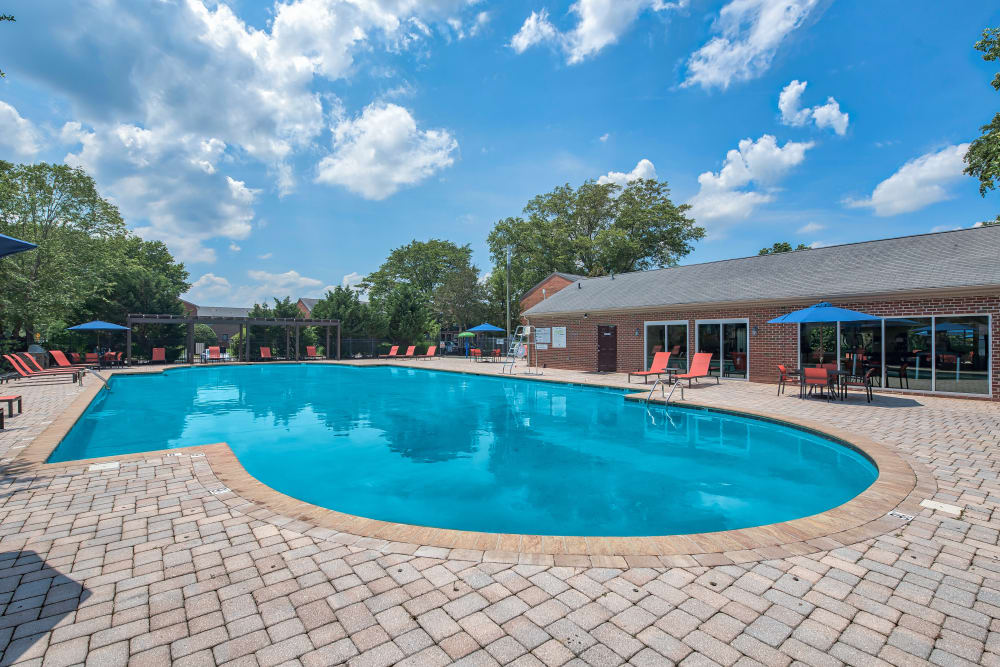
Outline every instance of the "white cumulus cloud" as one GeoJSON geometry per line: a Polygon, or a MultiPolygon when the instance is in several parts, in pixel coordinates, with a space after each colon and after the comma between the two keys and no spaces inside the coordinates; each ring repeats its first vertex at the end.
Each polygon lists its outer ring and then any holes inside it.
{"type": "Polygon", "coordinates": [[[884,217],[915,211],[937,202],[952,198],[946,186],[963,178],[964,159],[969,143],[948,146],[940,150],[922,155],[909,161],[888,178],[877,184],[870,197],[860,199],[845,198],[844,203],[851,208],[864,207],[871,208],[877,216],[884,217]]]}
{"type": "Polygon", "coordinates": [[[192,283],[187,293],[181,296],[182,298],[198,305],[210,305],[219,299],[223,299],[229,296],[232,287],[230,283],[226,278],[210,273],[205,273],[192,283]]]}
{"type": "Polygon", "coordinates": [[[366,107],[358,118],[341,120],[333,129],[333,152],[319,162],[316,178],[318,182],[342,186],[368,199],[379,200],[386,198],[405,186],[412,185],[453,164],[458,144],[449,132],[440,129],[420,130],[409,110],[394,104],[376,103],[366,107]]]}
{"type": "Polygon", "coordinates": [[[31,157],[39,151],[41,140],[40,134],[32,122],[22,117],[14,107],[0,100],[0,148],[5,148],[20,156],[31,157]]]}
{"type": "Polygon", "coordinates": [[[819,223],[814,222],[810,222],[797,229],[797,234],[808,234],[817,232],[825,229],[825,226],[819,223]]]}
{"type": "Polygon", "coordinates": [[[819,0],[732,0],[722,8],[713,28],[718,34],[691,55],[687,64],[687,76],[682,86],[699,85],[706,89],[714,87],[726,89],[731,83],[753,79],[763,74],[770,66],[775,54],[783,41],[796,29],[802,25],[815,7],[819,4],[819,0]]]}
{"type": "Polygon", "coordinates": [[[814,146],[813,142],[786,142],[783,146],[779,146],[774,136],[765,134],[755,141],[748,138],[740,141],[737,148],[728,152],[722,168],[717,172],[706,171],[698,177],[700,190],[688,203],[692,206],[691,214],[698,222],[727,221],[745,219],[757,206],[774,200],[773,186],[793,168],[804,160],[806,151],[814,146]],[[747,188],[752,185],[764,187],[764,192],[747,188]]]}
{"type": "Polygon", "coordinates": [[[644,158],[637,163],[633,170],[627,173],[611,171],[597,179],[597,184],[603,184],[614,183],[624,187],[630,182],[640,179],[656,179],[656,173],[654,164],[649,160],[644,158]]]}
{"type": "Polygon", "coordinates": [[[344,288],[352,288],[361,283],[365,276],[363,274],[356,272],[352,272],[343,276],[341,283],[344,288]]]}
{"type": "Polygon", "coordinates": [[[785,125],[794,126],[803,126],[812,121],[819,128],[831,128],[839,135],[843,136],[846,132],[849,121],[849,114],[841,111],[839,104],[833,97],[828,97],[826,104],[802,109],[801,102],[801,97],[808,83],[804,81],[793,80],[780,92],[778,104],[782,121],[785,125]]]}
{"type": "Polygon", "coordinates": [[[547,10],[533,11],[524,22],[509,44],[515,52],[520,53],[537,44],[549,42],[563,51],[569,64],[579,63],[610,45],[616,43],[638,18],[641,13],[648,10],[657,11],[687,7],[689,0],[668,3],[661,0],[577,0],[568,10],[576,17],[576,24],[572,29],[564,32],[559,30],[550,22],[547,10]]]}

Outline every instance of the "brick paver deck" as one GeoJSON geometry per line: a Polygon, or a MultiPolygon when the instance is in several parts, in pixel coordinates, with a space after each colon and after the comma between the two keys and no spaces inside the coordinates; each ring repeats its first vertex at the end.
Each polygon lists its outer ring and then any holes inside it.
{"type": "MultiPolygon", "coordinates": [[[[1000,458],[1000,406],[990,402],[882,395],[870,406],[859,398],[836,404],[774,396],[775,387],[731,382],[688,390],[685,399],[703,404],[778,413],[863,433],[934,475],[933,500],[960,508],[961,514],[927,508],[879,537],[801,556],[778,549],[698,560],[691,556],[562,560],[550,555],[503,555],[354,537],[270,512],[231,492],[215,494],[222,486],[206,456],[153,454],[93,468],[87,463],[43,467],[16,457],[84,391],[69,383],[10,387],[25,396],[25,411],[0,432],[0,665],[338,665],[563,665],[755,665],[1000,664],[1000,517],[994,519],[1000,458]]],[[[624,377],[548,371],[546,379],[624,385],[624,377]]],[[[495,373],[496,366],[437,360],[408,363],[495,373]]]]}

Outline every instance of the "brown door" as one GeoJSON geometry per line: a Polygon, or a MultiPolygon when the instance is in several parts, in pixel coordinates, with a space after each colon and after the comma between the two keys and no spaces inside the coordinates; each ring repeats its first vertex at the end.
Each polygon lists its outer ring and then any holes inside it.
{"type": "Polygon", "coordinates": [[[615,372],[617,369],[616,363],[617,359],[617,330],[615,325],[602,325],[597,328],[598,339],[597,360],[597,371],[604,371],[615,372]]]}

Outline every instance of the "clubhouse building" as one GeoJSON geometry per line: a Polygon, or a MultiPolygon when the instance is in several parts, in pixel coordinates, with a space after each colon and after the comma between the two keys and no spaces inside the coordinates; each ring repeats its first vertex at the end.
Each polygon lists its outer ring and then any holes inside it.
{"type": "Polygon", "coordinates": [[[671,351],[670,366],[686,369],[693,352],[713,353],[712,373],[732,381],[776,382],[779,363],[791,368],[828,362],[858,374],[872,367],[875,386],[898,391],[1000,399],[1000,356],[993,342],[1000,329],[1000,226],[988,226],[590,278],[555,272],[522,296],[523,318],[534,327],[538,363],[548,367],[601,372],[624,372],[647,368],[655,351],[671,351]],[[768,324],[770,319],[822,301],[878,316],[879,322],[768,324]]]}

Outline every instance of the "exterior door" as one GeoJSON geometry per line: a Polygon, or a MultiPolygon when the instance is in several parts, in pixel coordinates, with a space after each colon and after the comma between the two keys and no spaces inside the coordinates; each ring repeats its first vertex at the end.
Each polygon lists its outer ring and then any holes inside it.
{"type": "Polygon", "coordinates": [[[598,340],[597,359],[597,370],[602,372],[604,371],[615,372],[617,369],[617,329],[615,325],[600,325],[597,329],[598,340]]]}

